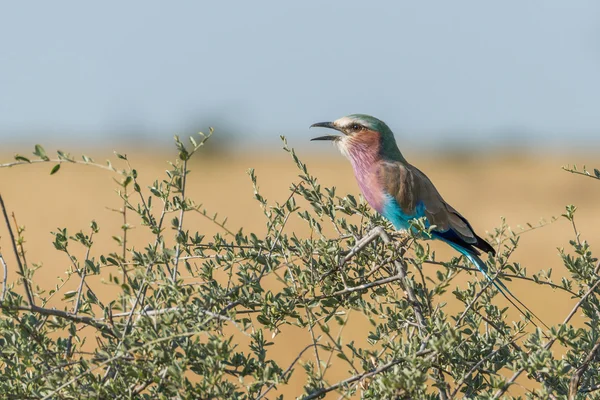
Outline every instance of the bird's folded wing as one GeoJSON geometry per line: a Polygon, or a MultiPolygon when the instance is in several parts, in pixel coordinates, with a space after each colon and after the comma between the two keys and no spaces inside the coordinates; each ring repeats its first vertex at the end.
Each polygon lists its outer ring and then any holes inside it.
{"type": "Polygon", "coordinates": [[[395,199],[405,215],[417,217],[425,216],[430,225],[435,225],[434,231],[442,234],[446,232],[451,235],[455,235],[457,240],[469,244],[478,244],[478,238],[465,218],[452,207],[445,202],[433,184],[426,175],[412,165],[399,162],[384,162],[380,164],[378,174],[385,191],[395,199]]]}

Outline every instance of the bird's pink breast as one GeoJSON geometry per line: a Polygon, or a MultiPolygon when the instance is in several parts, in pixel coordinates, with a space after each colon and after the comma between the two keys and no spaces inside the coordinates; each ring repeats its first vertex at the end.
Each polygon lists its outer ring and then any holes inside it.
{"type": "Polygon", "coordinates": [[[359,186],[367,202],[376,210],[381,213],[384,207],[385,195],[382,184],[378,176],[377,169],[377,164],[379,161],[379,135],[375,132],[369,133],[361,133],[359,138],[353,138],[349,140],[346,145],[346,152],[351,163],[359,186]]]}
{"type": "Polygon", "coordinates": [[[365,198],[370,205],[373,208],[381,214],[383,210],[385,197],[383,189],[381,184],[374,173],[370,174],[360,174],[355,171],[355,175],[357,179],[358,184],[365,198]]]}

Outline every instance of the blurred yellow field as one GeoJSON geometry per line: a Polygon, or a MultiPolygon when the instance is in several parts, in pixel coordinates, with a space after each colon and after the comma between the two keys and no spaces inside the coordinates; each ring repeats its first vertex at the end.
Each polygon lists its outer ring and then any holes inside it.
{"type": "MultiPolygon", "coordinates": [[[[475,230],[483,234],[499,226],[502,216],[516,230],[527,223],[537,224],[541,218],[548,220],[563,213],[565,204],[576,204],[579,208],[575,218],[583,239],[600,246],[598,233],[600,186],[598,182],[560,170],[562,165],[571,163],[595,165],[595,157],[578,154],[562,155],[528,155],[489,154],[471,158],[460,158],[421,155],[412,157],[407,158],[430,176],[446,200],[470,220],[475,230]]],[[[119,247],[110,237],[119,234],[123,216],[111,210],[121,208],[112,173],[87,166],[65,164],[55,176],[48,176],[52,165],[44,164],[0,169],[0,190],[9,211],[14,212],[19,225],[24,225],[28,263],[42,263],[34,283],[45,289],[53,288],[70,264],[67,257],[53,249],[51,231],[65,227],[70,231],[87,230],[91,220],[96,220],[100,228],[94,252],[116,251],[119,247]]],[[[234,231],[243,226],[246,232],[264,232],[265,224],[261,209],[253,198],[252,185],[246,173],[247,168],[255,168],[262,194],[270,201],[284,201],[287,197],[289,184],[297,179],[297,171],[291,159],[283,152],[259,154],[227,153],[211,154],[208,147],[190,166],[191,172],[187,195],[210,211],[228,219],[227,226],[234,231]]],[[[557,248],[566,247],[573,236],[572,226],[562,218],[547,226],[524,234],[512,261],[522,262],[530,274],[540,269],[552,268],[555,282],[564,273],[557,248]]],[[[549,324],[560,323],[572,308],[574,301],[548,288],[521,281],[508,283],[515,294],[549,324]]],[[[358,189],[348,163],[332,149],[316,156],[307,150],[299,151],[299,155],[324,186],[336,186],[339,194],[350,193],[358,195],[358,189]]],[[[174,152],[128,153],[132,166],[138,170],[140,182],[146,185],[162,177],[174,152]]],[[[297,330],[281,333],[279,364],[285,367],[310,340],[309,333],[297,330]]],[[[16,280],[15,265],[5,225],[0,224],[1,251],[10,267],[9,281],[16,280]]],[[[205,218],[190,214],[187,228],[210,236],[220,229],[205,218]]],[[[351,318],[343,334],[346,343],[358,337],[364,337],[368,324],[351,318]]],[[[432,242],[438,259],[445,260],[456,255],[449,247],[432,242]]],[[[89,278],[90,282],[106,300],[110,298],[112,288],[101,283],[99,278],[89,278]]],[[[283,393],[299,393],[304,382],[297,375],[283,393]]],[[[333,369],[327,377],[332,383],[347,376],[345,368],[333,369]]],[[[300,221],[291,221],[286,229],[303,234],[304,226],[300,221]]],[[[130,235],[134,246],[145,245],[145,235],[136,235],[135,229],[130,235]]],[[[464,274],[455,281],[460,284],[475,277],[464,274]]],[[[96,151],[95,157],[100,160],[113,153],[96,151]]],[[[76,284],[75,279],[61,290],[72,290],[76,284]]],[[[4,153],[1,162],[11,161],[13,155],[4,153]]],[[[512,309],[508,315],[518,318],[512,309]]],[[[130,224],[137,225],[139,221],[129,220],[130,224]]]]}

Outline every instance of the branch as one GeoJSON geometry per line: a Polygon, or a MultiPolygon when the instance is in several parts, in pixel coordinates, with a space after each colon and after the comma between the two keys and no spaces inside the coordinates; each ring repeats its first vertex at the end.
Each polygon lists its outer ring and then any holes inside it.
{"type": "Polygon", "coordinates": [[[7,266],[3,257],[1,253],[0,254],[0,263],[2,264],[3,270],[2,293],[1,291],[0,298],[0,304],[1,306],[4,302],[5,297],[7,289],[7,285],[8,271],[7,266]]]}
{"type": "MultiPolygon", "coordinates": [[[[76,305],[80,302],[81,290],[83,289],[82,284],[90,291],[88,292],[92,293],[98,300],[99,298],[92,289],[89,285],[85,279],[87,272],[87,268],[84,263],[83,269],[76,263],[76,258],[67,250],[63,250],[68,257],[72,265],[73,269],[77,274],[81,278],[80,283],[76,305]]],[[[85,257],[85,262],[89,259],[89,255],[91,250],[92,249],[88,248],[85,257]]],[[[93,233],[90,237],[90,241],[93,237],[93,233]]],[[[99,304],[103,306],[101,302],[99,304]]],[[[75,309],[78,310],[78,307],[75,309]]]]}
{"type": "Polygon", "coordinates": [[[477,294],[467,306],[465,310],[462,313],[455,324],[455,328],[457,328],[468,312],[474,305],[487,289],[493,282],[493,278],[492,280],[488,280],[486,284],[477,294]]]}
{"type": "MultiPolygon", "coordinates": [[[[362,380],[376,375],[386,371],[391,368],[405,361],[405,359],[397,359],[388,363],[377,368],[361,374],[353,376],[328,387],[317,390],[311,393],[306,397],[303,398],[303,400],[309,400],[318,398],[323,395],[339,388],[345,386],[354,382],[362,380]]],[[[432,353],[435,355],[434,351],[431,349],[426,349],[415,353],[414,356],[418,357],[432,353]]]]}
{"type": "MultiPolygon", "coordinates": [[[[600,283],[600,279],[598,279],[594,285],[590,287],[588,291],[584,294],[565,319],[562,325],[566,325],[574,315],[579,308],[591,293],[593,293],[600,283]]],[[[504,386],[495,393],[493,399],[497,399],[505,393],[508,389],[524,371],[524,368],[520,368],[510,379],[504,386]]],[[[544,350],[549,350],[557,339],[556,337],[548,342],[544,347],[544,350]]]]}
{"type": "MultiPolygon", "coordinates": [[[[151,378],[144,382],[134,386],[133,385],[130,389],[132,397],[137,395],[143,391],[154,382],[154,377],[151,378]]],[[[158,375],[162,380],[166,374],[168,370],[168,368],[164,367],[158,375]]]]}
{"type": "Polygon", "coordinates": [[[212,222],[219,227],[228,235],[235,237],[235,233],[233,232],[225,226],[226,221],[222,222],[218,222],[216,218],[216,213],[214,217],[210,217],[207,213],[206,209],[201,209],[202,205],[193,208],[192,210],[197,212],[200,215],[212,222]]]}
{"type": "MultiPolygon", "coordinates": [[[[101,368],[117,360],[126,358],[132,353],[139,350],[174,339],[184,337],[189,337],[207,332],[203,330],[198,330],[196,331],[184,332],[165,337],[163,337],[144,343],[137,347],[133,347],[128,349],[124,349],[124,351],[117,351],[116,355],[102,362],[87,369],[64,383],[42,398],[42,400],[49,400],[63,389],[68,386],[75,383],[80,379],[86,375],[92,373],[96,370],[101,368]]],[[[199,326],[202,327],[212,320],[212,316],[199,326]]]]}
{"type": "Polygon", "coordinates": [[[579,385],[581,378],[588,368],[593,359],[595,358],[600,350],[600,341],[598,341],[587,356],[582,364],[574,373],[571,378],[569,386],[569,391],[568,400],[575,400],[578,390],[579,385]]]}
{"type": "Polygon", "coordinates": [[[593,175],[587,170],[585,166],[584,166],[582,171],[577,170],[577,168],[574,164],[573,168],[567,165],[568,166],[562,166],[561,168],[566,171],[571,173],[580,175],[595,179],[600,179],[600,172],[598,169],[594,169],[594,175],[593,175]]]}
{"type": "Polygon", "coordinates": [[[492,358],[496,354],[504,348],[509,345],[513,345],[518,340],[524,337],[525,335],[520,336],[513,339],[509,342],[504,344],[482,358],[456,383],[456,386],[450,396],[453,400],[455,397],[467,378],[473,373],[486,361],[492,358]]]}
{"type": "Polygon", "coordinates": [[[435,370],[436,370],[438,375],[439,375],[439,379],[436,379],[438,387],[438,391],[440,399],[441,400],[448,400],[448,390],[450,390],[450,388],[449,384],[445,381],[444,374],[445,371],[440,367],[436,367],[435,370]]]}
{"type": "Polygon", "coordinates": [[[600,390],[600,384],[598,384],[596,385],[580,389],[579,392],[582,393],[589,393],[600,390]]]}
{"type": "MultiPolygon", "coordinates": [[[[80,283],[77,291],[77,295],[76,302],[74,308],[74,314],[78,313],[80,307],[83,288],[87,274],[87,266],[84,261],[83,270],[80,275],[80,283]]],[[[85,257],[85,261],[88,261],[91,249],[91,244],[86,251],[85,257]]],[[[94,232],[93,228],[89,238],[91,243],[93,236],[94,232]]],[[[69,256],[73,263],[74,263],[73,258],[69,256]]],[[[93,293],[93,292],[90,287],[90,292],[93,293]]],[[[75,269],[79,272],[79,269],[75,269]]],[[[94,296],[97,297],[94,292],[94,296]]]]}
{"type": "MultiPolygon", "coordinates": [[[[287,375],[291,372],[294,366],[300,359],[304,353],[308,350],[313,347],[319,346],[320,345],[316,343],[312,343],[303,348],[297,356],[292,362],[289,366],[281,375],[282,380],[285,380],[287,375]]],[[[276,386],[276,383],[272,383],[267,389],[264,393],[260,394],[255,400],[259,400],[266,396],[266,394],[276,386]]]]}
{"type": "Polygon", "coordinates": [[[396,275],[386,278],[385,278],[365,284],[360,285],[340,290],[329,294],[325,294],[314,297],[306,300],[311,301],[334,297],[367,289],[380,286],[403,279],[400,275],[396,275]]]}
{"type": "MultiPolygon", "coordinates": [[[[378,282],[387,281],[379,284],[389,283],[399,279],[403,281],[403,287],[407,298],[412,305],[417,321],[421,327],[425,327],[425,320],[423,316],[420,304],[407,278],[406,271],[406,264],[397,260],[393,261],[397,272],[396,276],[384,279],[378,282]]],[[[378,226],[373,229],[364,237],[356,243],[355,247],[350,250],[341,263],[342,266],[379,236],[386,245],[391,243],[390,237],[382,227],[378,226]]],[[[371,287],[370,284],[366,284],[352,288],[345,289],[343,292],[347,291],[349,292],[371,287]]],[[[375,287],[379,285],[371,285],[375,287]]]]}
{"type": "MultiPolygon", "coordinates": [[[[133,325],[135,326],[140,318],[144,316],[147,317],[151,317],[169,313],[174,312],[180,312],[184,311],[184,307],[171,307],[169,308],[160,309],[154,310],[144,310],[137,312],[132,311],[128,312],[119,313],[111,315],[111,318],[119,318],[128,317],[129,319],[134,315],[139,317],[136,320],[133,325]]],[[[225,321],[229,322],[233,325],[242,333],[247,336],[250,336],[243,328],[238,322],[231,318],[226,315],[216,313],[205,310],[199,310],[198,313],[206,315],[214,319],[221,321],[225,321]]],[[[99,318],[95,321],[104,321],[104,318],[99,318]]]]}
{"type": "MultiPolygon", "coordinates": [[[[535,279],[531,277],[520,275],[506,273],[502,271],[497,271],[497,277],[502,278],[520,279],[533,282],[540,285],[547,285],[553,288],[562,290],[574,296],[578,296],[578,294],[562,286],[552,282],[535,279]]],[[[441,265],[450,268],[457,269],[479,273],[477,272],[481,272],[476,268],[453,264],[428,260],[423,262],[423,264],[441,265]]]]}
{"type": "Polygon", "coordinates": [[[6,209],[4,201],[0,194],[0,205],[7,226],[13,249],[16,258],[20,273],[23,278],[23,283],[28,301],[31,307],[35,307],[35,305],[32,291],[26,276],[22,262],[17,248],[15,239],[6,209]]]}
{"type": "Polygon", "coordinates": [[[27,165],[37,163],[55,163],[59,164],[64,163],[87,165],[95,167],[114,172],[117,170],[109,166],[92,162],[88,162],[71,159],[50,159],[46,160],[40,159],[41,160],[18,161],[0,164],[0,168],[8,168],[21,165],[27,165]]]}
{"type": "MultiPolygon", "coordinates": [[[[292,213],[290,210],[285,216],[271,246],[268,250],[269,252],[265,258],[266,262],[258,276],[255,275],[250,282],[249,282],[244,285],[250,285],[258,283],[261,281],[268,268],[272,268],[269,261],[273,252],[279,241],[282,233],[292,213]]],[[[303,187],[304,182],[300,182],[298,185],[294,185],[294,189],[284,203],[285,204],[289,202],[297,192],[299,188],[303,187]]],[[[240,304],[239,300],[230,303],[222,311],[223,313],[240,304]]],[[[226,298],[230,296],[241,287],[237,286],[230,289],[225,295],[226,298]]],[[[254,259],[257,260],[262,255],[263,251],[267,249],[261,246],[258,253],[254,259]]],[[[273,225],[269,224],[266,236],[270,235],[273,225]]],[[[256,248],[253,245],[252,248],[256,248]]]]}
{"type": "Polygon", "coordinates": [[[179,238],[183,228],[183,220],[187,205],[186,204],[185,194],[186,184],[186,178],[188,173],[187,168],[187,158],[185,158],[183,162],[183,174],[181,188],[181,207],[180,211],[177,231],[176,236],[176,242],[177,240],[175,259],[173,271],[171,279],[175,281],[177,277],[179,260],[181,255],[181,244],[179,238]]]}
{"type": "Polygon", "coordinates": [[[118,339],[118,337],[107,324],[105,324],[91,317],[80,316],[69,312],[56,309],[45,308],[33,305],[34,306],[14,306],[0,305],[0,308],[10,311],[27,311],[48,316],[53,316],[66,319],[78,323],[80,323],[91,326],[118,339]]]}

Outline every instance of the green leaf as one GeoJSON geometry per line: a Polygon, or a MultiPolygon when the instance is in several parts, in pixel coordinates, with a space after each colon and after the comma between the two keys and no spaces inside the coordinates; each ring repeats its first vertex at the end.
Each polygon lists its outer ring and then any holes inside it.
{"type": "Polygon", "coordinates": [[[60,150],[57,150],[57,152],[59,159],[67,161],[74,162],[73,160],[68,153],[66,153],[60,150]]]}
{"type": "Polygon", "coordinates": [[[123,187],[127,187],[133,180],[134,179],[130,176],[127,176],[124,180],[122,184],[123,187]]]}
{"type": "Polygon", "coordinates": [[[61,166],[60,162],[59,164],[56,164],[52,169],[50,173],[50,175],[52,175],[59,171],[59,170],[61,166]]]}
{"type": "Polygon", "coordinates": [[[63,298],[65,299],[69,299],[74,297],[77,293],[77,291],[69,291],[65,293],[63,298]]]}
{"type": "Polygon", "coordinates": [[[36,144],[35,147],[33,154],[45,161],[49,161],[49,157],[47,156],[46,152],[42,146],[38,144],[36,144]]]}
{"type": "Polygon", "coordinates": [[[29,163],[31,163],[31,161],[27,158],[21,155],[17,154],[14,157],[15,160],[17,161],[21,161],[29,163]]]}

